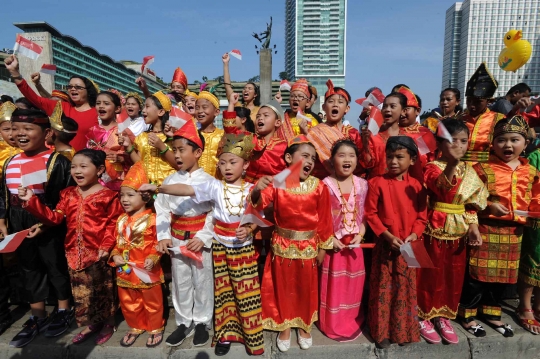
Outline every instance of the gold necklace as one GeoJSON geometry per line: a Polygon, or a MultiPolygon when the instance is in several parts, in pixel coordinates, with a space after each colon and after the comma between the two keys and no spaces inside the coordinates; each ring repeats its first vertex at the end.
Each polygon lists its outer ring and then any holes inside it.
{"type": "Polygon", "coordinates": [[[244,194],[245,182],[246,181],[242,180],[240,188],[237,192],[232,191],[229,187],[225,181],[222,181],[223,185],[224,199],[226,208],[230,216],[240,216],[243,210],[244,206],[245,192],[244,194]],[[239,194],[241,194],[241,198],[239,204],[235,205],[231,204],[231,198],[227,195],[229,194],[232,196],[239,194]],[[233,210],[237,207],[237,211],[233,210]]]}
{"type": "Polygon", "coordinates": [[[356,190],[354,184],[354,179],[350,178],[352,179],[352,190],[350,194],[353,198],[353,208],[349,210],[348,202],[345,198],[342,191],[338,180],[336,178],[336,181],[340,195],[342,219],[343,228],[350,234],[352,234],[355,228],[356,224],[357,211],[356,200],[356,190]],[[349,222],[347,219],[347,214],[352,214],[352,218],[349,222]]]}

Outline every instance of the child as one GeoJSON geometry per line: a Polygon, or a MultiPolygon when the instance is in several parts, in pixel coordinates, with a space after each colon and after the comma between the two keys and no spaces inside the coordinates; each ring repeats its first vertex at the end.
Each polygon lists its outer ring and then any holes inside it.
{"type": "Polygon", "coordinates": [[[139,135],[147,130],[149,126],[145,123],[144,118],[140,116],[143,105],[143,100],[137,92],[131,92],[126,94],[125,99],[125,108],[127,113],[130,118],[130,123],[129,128],[135,137],[139,135]]]}
{"type": "Polygon", "coordinates": [[[227,111],[224,111],[223,116],[223,124],[225,133],[251,133],[251,134],[255,133],[255,126],[253,121],[251,118],[251,113],[249,109],[244,107],[235,107],[235,103],[233,101],[238,101],[239,95],[233,92],[229,98],[229,103],[227,111]]]}
{"type": "Polygon", "coordinates": [[[115,233],[116,237],[116,244],[110,255],[109,264],[115,267],[119,267],[116,278],[121,309],[126,322],[131,328],[119,343],[126,348],[133,345],[138,337],[145,331],[149,332],[149,336],[146,346],[151,348],[157,346],[162,342],[164,326],[163,313],[163,301],[161,285],[164,281],[160,263],[160,255],[156,249],[157,244],[156,229],[156,217],[151,208],[146,208],[151,196],[144,196],[137,191],[141,185],[149,182],[140,161],[130,169],[121,185],[120,192],[120,202],[126,213],[121,215],[118,219],[115,233]],[[150,283],[142,281],[132,269],[126,268],[127,262],[132,262],[138,267],[143,268],[156,278],[150,283]]]}
{"type": "Polygon", "coordinates": [[[218,161],[217,154],[219,144],[224,133],[224,130],[216,128],[214,121],[220,112],[219,107],[219,101],[215,95],[207,91],[200,91],[196,104],[196,118],[200,126],[200,130],[205,140],[205,148],[201,157],[199,160],[199,166],[203,168],[206,172],[215,178],[218,161]]]}
{"type": "Polygon", "coordinates": [[[447,119],[441,122],[453,138],[453,142],[437,137],[437,144],[441,157],[436,161],[428,163],[424,170],[425,183],[428,190],[430,201],[427,226],[425,232],[424,245],[433,262],[438,264],[437,268],[419,269],[417,273],[417,289],[421,336],[430,343],[441,343],[441,336],[449,344],[457,344],[459,340],[449,320],[456,318],[466,267],[466,245],[477,246],[482,242],[478,227],[477,211],[485,209],[488,193],[483,183],[470,165],[460,161],[467,150],[469,131],[464,123],[455,119],[447,119]],[[441,334],[439,335],[434,329],[434,323],[441,334]]]}
{"type": "Polygon", "coordinates": [[[112,169],[107,171],[110,180],[103,178],[99,181],[110,190],[119,191],[122,182],[129,167],[127,163],[127,156],[119,141],[118,126],[116,120],[116,116],[121,112],[122,106],[120,97],[115,93],[111,91],[101,91],[97,97],[96,104],[96,109],[100,118],[100,124],[91,127],[86,136],[88,141],[87,148],[104,151],[107,155],[107,165],[112,169]]]}
{"type": "Polygon", "coordinates": [[[212,249],[214,269],[215,321],[213,344],[217,356],[227,355],[232,341],[245,344],[247,352],[252,355],[260,355],[264,353],[264,342],[261,313],[260,289],[254,248],[252,242],[252,230],[250,225],[239,226],[245,209],[247,196],[252,185],[242,180],[242,172],[247,169],[254,144],[252,136],[226,134],[223,139],[218,164],[223,181],[215,179],[194,185],[176,184],[163,185],[159,187],[148,185],[141,187],[140,191],[151,191],[178,196],[191,196],[195,203],[211,202],[214,206],[213,214],[214,220],[214,237],[212,249]]]}
{"type": "Polygon", "coordinates": [[[454,88],[447,88],[441,92],[440,96],[439,109],[440,113],[434,110],[431,116],[424,121],[423,126],[427,127],[433,134],[437,134],[437,128],[439,121],[445,118],[458,118],[461,114],[460,107],[461,99],[461,93],[458,89],[454,88]]]}
{"type": "Polygon", "coordinates": [[[166,142],[166,136],[163,132],[165,124],[168,120],[172,104],[170,98],[161,92],[157,92],[145,100],[145,106],[142,113],[146,124],[151,126],[148,132],[144,132],[137,136],[133,143],[124,131],[120,144],[124,146],[126,153],[130,155],[131,160],[134,164],[140,160],[151,183],[161,184],[165,178],[175,172],[177,165],[174,156],[166,142]]]}
{"type": "MultiPolygon", "coordinates": [[[[479,213],[479,230],[482,236],[482,245],[469,251],[469,267],[460,302],[459,315],[463,326],[477,336],[485,336],[485,331],[475,321],[479,306],[480,312],[486,322],[505,337],[512,337],[514,334],[511,326],[501,321],[501,309],[499,302],[507,285],[517,283],[523,231],[527,219],[513,211],[527,211],[531,203],[537,203],[540,196],[539,174],[536,169],[520,156],[528,143],[527,134],[529,128],[522,116],[515,116],[509,119],[503,119],[496,124],[493,133],[492,154],[487,162],[480,162],[473,166],[478,175],[485,184],[489,192],[488,207],[484,212],[479,213]]],[[[525,314],[518,310],[517,315],[521,318],[525,314]]]]}
{"type": "Polygon", "coordinates": [[[51,123],[51,133],[46,139],[47,145],[54,146],[55,152],[62,154],[64,156],[71,161],[75,153],[75,151],[70,145],[71,140],[75,138],[78,128],[77,122],[70,118],[65,116],[62,109],[61,102],[59,101],[50,117],[51,123]]]}
{"type": "Polygon", "coordinates": [[[318,319],[318,265],[322,264],[326,249],[331,249],[333,237],[329,192],[326,186],[315,177],[310,176],[317,159],[315,149],[305,136],[296,137],[285,152],[285,161],[289,167],[300,161],[304,162],[300,171],[300,186],[296,188],[279,189],[272,187],[272,177],[261,177],[252,193],[250,199],[257,211],[263,209],[274,203],[274,219],[276,224],[271,243],[272,255],[267,258],[263,276],[263,282],[261,294],[263,298],[263,328],[280,332],[276,342],[282,353],[290,349],[291,327],[299,328],[298,343],[303,350],[312,347],[312,338],[310,334],[313,323],[318,319]],[[305,215],[300,218],[299,213],[305,215]]]}
{"type": "MultiPolygon", "coordinates": [[[[323,109],[327,115],[326,122],[311,128],[307,136],[314,145],[317,150],[320,161],[315,165],[314,176],[320,179],[328,176],[332,171],[332,164],[330,158],[330,151],[336,141],[345,138],[349,138],[354,142],[358,149],[362,149],[362,142],[359,131],[348,125],[344,125],[342,121],[344,117],[350,109],[350,95],[345,89],[338,87],[334,88],[332,81],[328,79],[327,84],[328,89],[325,95],[325,100],[323,109]]],[[[361,172],[359,167],[358,172],[361,172]]]]}
{"type": "MultiPolygon", "coordinates": [[[[194,118],[195,118],[196,114],[196,104],[198,97],[197,93],[192,92],[188,89],[187,88],[184,95],[184,99],[182,103],[182,110],[190,115],[194,118]]],[[[196,123],[196,120],[194,119],[194,123],[196,123]]]]}
{"type": "MultiPolygon", "coordinates": [[[[182,253],[178,254],[171,254],[172,280],[172,300],[175,311],[175,317],[177,328],[166,340],[167,346],[179,346],[188,337],[194,334],[193,346],[203,346],[209,339],[208,331],[211,327],[214,302],[212,256],[211,251],[213,234],[212,213],[212,207],[210,202],[197,203],[189,197],[172,196],[160,193],[155,203],[157,218],[157,238],[159,242],[158,250],[163,253],[167,252],[168,248],[184,246],[189,251],[200,253],[202,260],[198,261],[182,253]]],[[[180,183],[190,185],[212,181],[212,177],[199,167],[198,161],[202,154],[204,147],[204,139],[197,130],[193,122],[189,121],[174,133],[172,149],[179,167],[179,171],[166,178],[162,184],[166,185],[180,183]]]]}
{"type": "Polygon", "coordinates": [[[359,245],[365,233],[364,207],[368,186],[365,180],[353,175],[358,161],[358,149],[351,139],[343,139],[336,142],[332,148],[331,159],[335,173],[323,180],[330,190],[330,201],[332,213],[334,240],[333,244],[334,252],[329,251],[325,257],[321,270],[319,327],[322,332],[331,339],[339,341],[351,341],[357,338],[362,332],[362,327],[364,320],[364,312],[361,305],[365,279],[364,257],[362,248],[350,248],[349,245],[359,245]]]}
{"type": "MultiPolygon", "coordinates": [[[[116,193],[102,186],[99,182],[99,178],[105,170],[105,152],[85,148],[75,155],[71,164],[71,175],[77,184],[60,191],[58,203],[51,209],[40,201],[37,188],[33,189],[21,186],[18,189],[18,196],[26,210],[37,218],[46,226],[58,226],[65,221],[67,228],[64,244],[75,307],[75,318],[79,327],[88,326],[73,338],[72,343],[79,344],[86,340],[92,333],[100,331],[94,343],[101,345],[108,341],[114,332],[114,314],[116,310],[113,277],[113,269],[106,265],[109,254],[115,244],[114,231],[116,221],[122,210],[116,193]]],[[[66,326],[57,336],[69,328],[70,322],[67,311],[60,311],[65,318],[62,324],[66,326]]],[[[41,226],[38,226],[37,232],[42,232],[41,226]]],[[[50,229],[43,235],[48,237],[50,229]]]]}
{"type": "Polygon", "coordinates": [[[368,317],[368,323],[371,335],[378,346],[384,348],[389,346],[391,342],[402,344],[420,341],[417,317],[416,269],[409,268],[399,251],[402,244],[417,240],[420,240],[426,224],[426,193],[422,184],[408,174],[408,169],[418,158],[418,150],[414,140],[407,136],[395,136],[389,138],[386,145],[386,160],[389,172],[370,180],[365,209],[367,220],[376,237],[376,245],[374,249],[370,282],[368,317]]]}
{"type": "Polygon", "coordinates": [[[31,304],[31,318],[23,324],[23,328],[9,344],[13,347],[23,347],[32,341],[38,333],[46,330],[45,335],[50,336],[60,335],[68,329],[73,316],[69,308],[69,300],[71,293],[67,268],[63,247],[65,228],[51,228],[44,235],[37,229],[39,220],[24,208],[18,196],[18,188],[22,180],[21,168],[31,166],[37,171],[47,171],[46,182],[32,185],[32,189],[42,203],[54,208],[59,200],[59,192],[71,184],[69,160],[45,147],[45,140],[50,132],[50,119],[44,112],[37,110],[16,110],[12,113],[12,135],[23,152],[12,157],[5,162],[3,169],[4,176],[0,189],[0,230],[4,236],[32,228],[32,232],[15,251],[21,273],[23,298],[31,304]],[[49,295],[49,282],[58,302],[59,311],[52,317],[48,317],[45,308],[45,300],[49,295]]]}
{"type": "Polygon", "coordinates": [[[13,111],[17,108],[12,102],[7,101],[0,105],[0,169],[0,175],[2,174],[1,170],[3,167],[6,160],[17,154],[21,152],[21,151],[17,146],[16,142],[12,135],[12,125],[10,120],[12,116],[13,111]]]}

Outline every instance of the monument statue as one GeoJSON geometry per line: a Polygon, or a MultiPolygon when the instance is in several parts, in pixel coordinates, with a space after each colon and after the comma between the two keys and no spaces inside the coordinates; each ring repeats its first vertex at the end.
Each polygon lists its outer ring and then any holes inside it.
{"type": "Polygon", "coordinates": [[[262,43],[261,48],[264,49],[268,49],[270,48],[270,44],[272,31],[272,16],[269,25],[267,22],[267,29],[259,34],[255,33],[251,35],[256,39],[261,43],[262,43]]]}

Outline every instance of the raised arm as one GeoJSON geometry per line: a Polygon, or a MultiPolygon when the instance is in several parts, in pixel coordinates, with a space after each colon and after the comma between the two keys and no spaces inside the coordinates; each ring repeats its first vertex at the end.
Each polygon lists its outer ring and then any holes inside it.
{"type": "Polygon", "coordinates": [[[194,196],[195,192],[192,186],[183,184],[173,184],[157,186],[152,184],[143,184],[138,191],[143,192],[147,192],[165,194],[176,196],[194,196]]]}
{"type": "Polygon", "coordinates": [[[225,53],[222,57],[223,64],[224,84],[226,92],[226,96],[228,100],[233,92],[234,92],[232,87],[231,82],[229,67],[230,57],[228,53],[225,53]]]}
{"type": "Polygon", "coordinates": [[[39,71],[35,73],[31,74],[31,79],[35,86],[40,96],[44,97],[45,98],[51,98],[51,94],[43,87],[40,81],[40,77],[41,78],[39,71]]]}

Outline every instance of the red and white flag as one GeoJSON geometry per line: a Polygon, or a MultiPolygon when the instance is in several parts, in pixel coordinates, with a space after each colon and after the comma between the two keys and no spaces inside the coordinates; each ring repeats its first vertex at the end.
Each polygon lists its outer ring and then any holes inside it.
{"type": "Polygon", "coordinates": [[[384,119],[381,112],[379,108],[375,106],[373,106],[370,111],[370,112],[368,120],[368,130],[370,130],[373,135],[377,135],[379,132],[384,122],[384,119]]]}
{"type": "Polygon", "coordinates": [[[29,229],[6,236],[0,243],[0,253],[10,253],[15,251],[26,237],[29,233],[29,229]]]}
{"type": "Polygon", "coordinates": [[[14,54],[20,54],[29,58],[36,60],[42,52],[42,47],[35,43],[23,37],[19,34],[17,34],[16,42],[14,46],[14,54]]]}
{"type": "Polygon", "coordinates": [[[120,134],[126,130],[130,125],[131,124],[131,120],[125,108],[122,108],[122,109],[121,113],[116,116],[117,123],[118,125],[117,132],[120,134]]]}
{"type": "Polygon", "coordinates": [[[268,227],[273,226],[273,223],[269,222],[268,220],[264,219],[263,215],[258,211],[250,204],[248,204],[240,221],[240,226],[245,225],[243,224],[251,223],[255,224],[260,227],[268,227]]]}
{"type": "Polygon", "coordinates": [[[303,119],[309,124],[313,121],[310,118],[303,114],[303,112],[299,110],[296,115],[296,119],[298,120],[303,119]]]}
{"type": "Polygon", "coordinates": [[[402,245],[401,244],[400,251],[403,257],[407,263],[409,268],[435,268],[435,267],[431,259],[424,246],[423,241],[413,241],[402,245]]]}
{"type": "Polygon", "coordinates": [[[143,62],[141,66],[141,73],[144,74],[146,69],[154,62],[155,56],[147,56],[143,58],[143,62]]]}
{"type": "Polygon", "coordinates": [[[292,166],[285,169],[273,177],[273,184],[274,188],[284,189],[291,188],[296,188],[300,186],[300,175],[303,165],[303,161],[299,161],[292,166]]]}
{"type": "Polygon", "coordinates": [[[291,90],[291,86],[287,79],[283,80],[282,80],[280,84],[280,91],[289,91],[291,90]]]}
{"type": "Polygon", "coordinates": [[[370,105],[374,106],[378,106],[383,103],[385,97],[379,89],[376,89],[371,92],[367,98],[362,98],[355,101],[357,103],[366,108],[370,105]]]}
{"type": "Polygon", "coordinates": [[[513,212],[515,216],[519,216],[523,217],[530,218],[540,219],[540,212],[535,212],[519,210],[514,210],[513,212]]]}
{"type": "Polygon", "coordinates": [[[420,155],[424,155],[429,153],[433,153],[436,149],[437,148],[436,141],[434,137],[431,133],[432,132],[427,133],[427,132],[422,136],[417,138],[416,141],[420,155]]]}
{"type": "Polygon", "coordinates": [[[444,125],[442,122],[443,121],[439,121],[437,128],[437,136],[444,139],[448,140],[451,143],[453,143],[453,138],[446,127],[444,125]]]}
{"type": "Polygon", "coordinates": [[[56,74],[57,69],[56,65],[48,64],[43,64],[41,68],[40,72],[46,74],[53,76],[56,74]]]}
{"type": "Polygon", "coordinates": [[[180,109],[176,107],[172,107],[172,108],[169,115],[169,123],[173,128],[178,129],[182,127],[187,121],[191,121],[192,119],[191,115],[189,113],[185,112],[180,109]]]}
{"type": "Polygon", "coordinates": [[[29,187],[35,185],[42,184],[47,182],[47,168],[44,158],[38,157],[32,160],[20,165],[21,177],[21,186],[25,187],[29,187]]]}
{"type": "Polygon", "coordinates": [[[238,59],[238,60],[242,60],[242,56],[240,51],[238,49],[234,49],[228,53],[230,54],[230,55],[238,59]]]}
{"type": "Polygon", "coordinates": [[[203,259],[201,251],[197,252],[192,251],[190,250],[185,246],[177,246],[179,247],[174,247],[168,248],[170,252],[174,253],[175,254],[181,254],[184,256],[196,260],[194,261],[202,262],[203,259]]]}
{"type": "Polygon", "coordinates": [[[133,271],[141,281],[148,284],[150,283],[154,283],[158,281],[160,281],[160,279],[159,275],[155,274],[137,266],[135,263],[131,262],[127,262],[131,267],[133,271]]]}

